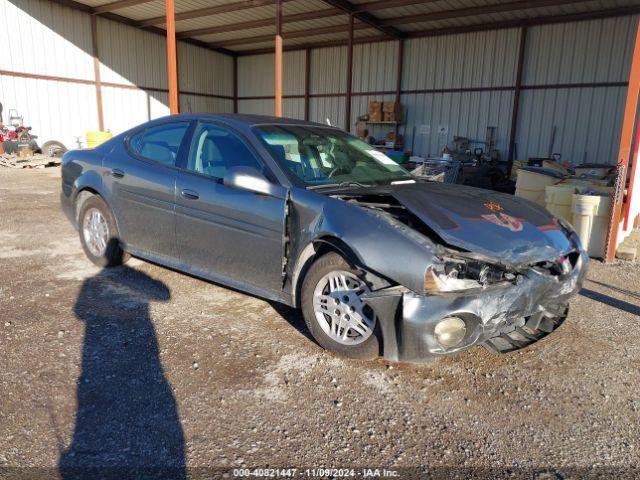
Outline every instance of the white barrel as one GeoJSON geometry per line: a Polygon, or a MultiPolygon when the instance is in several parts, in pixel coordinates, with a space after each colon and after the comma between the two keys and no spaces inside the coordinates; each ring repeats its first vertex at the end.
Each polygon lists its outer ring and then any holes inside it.
{"type": "Polygon", "coordinates": [[[596,258],[603,258],[605,253],[605,244],[610,214],[610,196],[586,195],[574,194],[572,197],[572,213],[573,211],[572,223],[582,242],[589,255],[596,258]]]}

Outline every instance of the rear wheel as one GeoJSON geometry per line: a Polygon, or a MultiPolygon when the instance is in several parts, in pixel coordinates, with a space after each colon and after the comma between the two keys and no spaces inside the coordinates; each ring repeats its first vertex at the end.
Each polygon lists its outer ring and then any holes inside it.
{"type": "Polygon", "coordinates": [[[318,343],[326,349],[351,358],[368,359],[376,358],[379,354],[380,348],[377,333],[377,319],[371,307],[362,301],[361,296],[370,291],[368,285],[348,263],[339,255],[332,252],[321,257],[311,266],[303,282],[301,296],[302,310],[306,325],[318,343]]]}
{"type": "Polygon", "coordinates": [[[114,218],[107,204],[98,196],[92,196],[81,204],[78,220],[80,240],[86,256],[95,264],[102,267],[108,267],[120,265],[126,262],[127,257],[120,245],[119,236],[114,218]]]}

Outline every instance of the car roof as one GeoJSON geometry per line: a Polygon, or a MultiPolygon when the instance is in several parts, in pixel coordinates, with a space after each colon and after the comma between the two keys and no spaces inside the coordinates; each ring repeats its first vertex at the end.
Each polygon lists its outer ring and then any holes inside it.
{"type": "Polygon", "coordinates": [[[229,114],[231,113],[217,114],[197,113],[195,114],[183,114],[168,116],[158,120],[165,120],[169,119],[176,120],[184,119],[185,120],[213,120],[223,122],[228,124],[246,128],[258,125],[273,125],[277,124],[286,125],[303,125],[330,128],[333,128],[328,125],[296,119],[263,115],[243,114],[229,114]]]}

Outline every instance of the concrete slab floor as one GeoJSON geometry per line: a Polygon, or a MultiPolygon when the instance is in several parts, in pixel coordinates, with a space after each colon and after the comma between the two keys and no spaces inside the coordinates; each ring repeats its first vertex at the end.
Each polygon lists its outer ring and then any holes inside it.
{"type": "Polygon", "coordinates": [[[238,467],[345,467],[430,468],[442,473],[451,468],[468,468],[487,473],[494,467],[526,476],[523,469],[533,469],[550,478],[578,478],[589,472],[633,477],[640,467],[640,272],[638,263],[592,264],[584,291],[572,301],[570,317],[557,332],[522,352],[497,357],[480,348],[427,365],[406,365],[346,360],[327,353],[310,340],[296,312],[139,260],[106,274],[85,260],[76,234],[58,208],[59,169],[21,170],[0,169],[0,473],[20,466],[14,473],[70,478],[74,467],[96,466],[174,467],[168,477],[179,478],[204,472],[216,476],[238,467]]]}

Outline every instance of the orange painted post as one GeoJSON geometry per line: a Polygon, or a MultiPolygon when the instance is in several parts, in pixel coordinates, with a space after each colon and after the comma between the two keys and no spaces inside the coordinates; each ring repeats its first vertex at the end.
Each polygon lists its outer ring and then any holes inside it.
{"type": "Polygon", "coordinates": [[[349,14],[349,25],[347,51],[347,79],[346,88],[345,111],[345,129],[347,132],[351,132],[351,110],[352,94],[353,72],[353,53],[354,31],[354,14],[349,14]]]}
{"type": "Polygon", "coordinates": [[[177,61],[176,36],[175,27],[175,13],[174,0],[165,0],[166,16],[167,48],[167,66],[169,90],[169,106],[171,114],[179,114],[179,99],[178,84],[177,61]]]}
{"type": "Polygon", "coordinates": [[[621,134],[619,153],[617,159],[617,175],[614,192],[611,197],[611,216],[607,236],[605,254],[605,261],[610,263],[614,260],[619,227],[623,204],[625,186],[634,133],[635,122],[638,109],[638,100],[640,92],[640,28],[637,28],[635,43],[633,54],[621,134]]]}
{"type": "Polygon", "coordinates": [[[275,74],[274,80],[275,96],[275,104],[274,113],[276,117],[282,117],[282,86],[283,64],[283,52],[282,29],[282,0],[276,0],[276,25],[275,48],[275,60],[274,64],[275,74]]]}
{"type": "Polygon", "coordinates": [[[92,47],[94,72],[96,95],[98,122],[98,131],[104,131],[104,116],[103,111],[102,88],[100,72],[100,66],[98,44],[97,23],[97,19],[95,15],[91,16],[92,47]]]}

